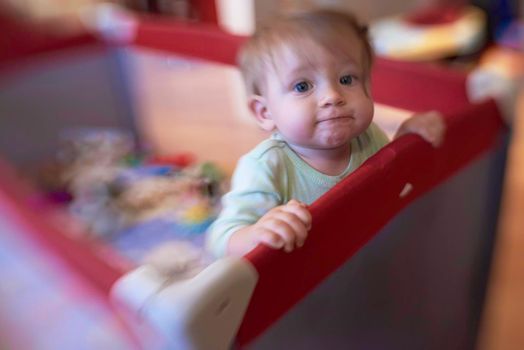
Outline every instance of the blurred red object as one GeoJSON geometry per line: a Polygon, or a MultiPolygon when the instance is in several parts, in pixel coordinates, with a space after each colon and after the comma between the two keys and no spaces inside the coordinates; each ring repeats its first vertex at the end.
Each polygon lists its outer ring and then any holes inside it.
{"type": "Polygon", "coordinates": [[[32,56],[36,54],[53,51],[58,51],[68,47],[82,45],[91,45],[100,41],[93,35],[86,32],[63,35],[58,34],[49,23],[32,23],[9,17],[8,15],[0,13],[0,30],[2,34],[0,37],[0,64],[17,62],[21,58],[32,56]]]}
{"type": "Polygon", "coordinates": [[[426,26],[434,25],[438,25],[451,23],[459,19],[463,13],[464,7],[459,5],[451,5],[447,6],[434,6],[420,9],[406,16],[405,20],[409,23],[417,25],[428,25],[426,26]]]}
{"type": "Polygon", "coordinates": [[[172,155],[164,156],[154,156],[148,159],[147,163],[152,164],[156,164],[173,165],[182,168],[188,166],[196,162],[196,155],[189,153],[180,153],[172,155]]]}

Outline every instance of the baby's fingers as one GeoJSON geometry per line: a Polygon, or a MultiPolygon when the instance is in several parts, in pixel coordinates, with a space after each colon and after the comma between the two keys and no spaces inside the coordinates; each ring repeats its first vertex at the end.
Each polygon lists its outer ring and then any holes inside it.
{"type": "Polygon", "coordinates": [[[271,231],[263,231],[258,237],[258,242],[266,245],[274,249],[280,249],[284,247],[285,243],[283,239],[277,234],[271,231]]]}
{"type": "Polygon", "coordinates": [[[435,147],[439,147],[443,142],[446,128],[444,120],[442,116],[439,112],[433,111],[423,113],[415,116],[414,119],[413,131],[417,133],[430,143],[435,147]]]}
{"type": "Polygon", "coordinates": [[[435,147],[439,147],[443,142],[443,135],[441,131],[437,129],[431,128],[429,128],[421,132],[423,138],[430,143],[435,147]]]}
{"type": "Polygon", "coordinates": [[[286,231],[286,237],[290,236],[289,242],[297,247],[302,247],[307,237],[309,227],[307,227],[301,219],[293,212],[283,210],[275,214],[274,219],[279,221],[277,223],[279,228],[286,231]]]}
{"type": "Polygon", "coordinates": [[[311,229],[312,218],[306,204],[300,202],[296,200],[292,199],[286,205],[282,207],[282,210],[293,214],[303,223],[307,230],[311,229]]]}
{"type": "Polygon", "coordinates": [[[285,212],[281,212],[274,217],[266,223],[266,227],[270,228],[271,231],[279,236],[279,237],[283,242],[283,247],[286,252],[291,252],[298,244],[302,245],[306,235],[307,235],[307,231],[301,222],[293,215],[285,212]]]}
{"type": "Polygon", "coordinates": [[[307,232],[301,221],[292,214],[281,211],[276,211],[270,216],[259,222],[259,228],[260,232],[258,236],[264,235],[264,242],[265,242],[272,247],[277,248],[282,248],[287,252],[292,251],[298,243],[303,244],[307,232]],[[273,236],[274,235],[278,236],[278,239],[273,236]],[[294,230],[296,226],[298,231],[294,230]],[[278,243],[280,239],[282,243],[278,243]]]}

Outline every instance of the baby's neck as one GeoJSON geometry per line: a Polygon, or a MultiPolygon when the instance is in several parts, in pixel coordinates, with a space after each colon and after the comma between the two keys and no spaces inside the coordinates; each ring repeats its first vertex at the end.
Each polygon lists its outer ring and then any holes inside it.
{"type": "Polygon", "coordinates": [[[305,162],[318,171],[324,174],[331,176],[339,175],[346,170],[350,160],[351,152],[351,148],[349,144],[333,149],[314,149],[299,147],[293,145],[289,145],[305,162]]]}

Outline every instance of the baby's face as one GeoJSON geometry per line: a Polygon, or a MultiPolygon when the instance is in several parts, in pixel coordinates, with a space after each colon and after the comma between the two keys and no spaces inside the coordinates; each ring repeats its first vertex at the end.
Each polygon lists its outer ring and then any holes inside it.
{"type": "Polygon", "coordinates": [[[336,55],[313,42],[305,40],[298,49],[285,48],[276,56],[275,67],[267,73],[263,92],[270,117],[273,121],[276,128],[291,147],[306,149],[333,149],[347,146],[350,140],[365,131],[372,121],[373,113],[373,102],[367,90],[367,73],[364,68],[362,46],[356,37],[348,37],[348,47],[355,48],[336,55]]]}

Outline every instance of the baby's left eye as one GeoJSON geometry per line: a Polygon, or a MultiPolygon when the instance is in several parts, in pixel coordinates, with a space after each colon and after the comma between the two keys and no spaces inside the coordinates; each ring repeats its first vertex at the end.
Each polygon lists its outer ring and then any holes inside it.
{"type": "Polygon", "coordinates": [[[299,93],[304,93],[308,91],[311,87],[311,85],[309,82],[305,81],[300,81],[293,86],[293,90],[299,93]]]}
{"type": "Polygon", "coordinates": [[[343,85],[351,85],[353,82],[353,77],[350,75],[343,75],[339,80],[339,82],[343,85]]]}

